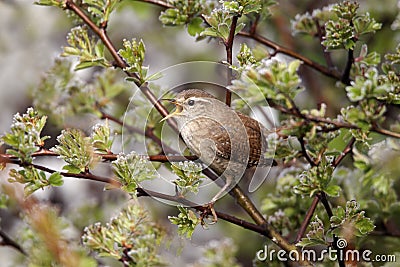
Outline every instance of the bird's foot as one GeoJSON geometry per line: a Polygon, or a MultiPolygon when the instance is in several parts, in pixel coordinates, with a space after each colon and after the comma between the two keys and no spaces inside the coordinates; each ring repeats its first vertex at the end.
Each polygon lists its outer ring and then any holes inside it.
{"type": "Polygon", "coordinates": [[[202,225],[203,225],[210,224],[208,225],[214,224],[217,222],[218,218],[216,213],[214,207],[215,202],[213,201],[208,203],[203,206],[204,210],[203,210],[200,218],[201,218],[202,225]],[[212,215],[212,218],[210,223],[206,223],[204,219],[208,217],[210,215],[212,215]]]}

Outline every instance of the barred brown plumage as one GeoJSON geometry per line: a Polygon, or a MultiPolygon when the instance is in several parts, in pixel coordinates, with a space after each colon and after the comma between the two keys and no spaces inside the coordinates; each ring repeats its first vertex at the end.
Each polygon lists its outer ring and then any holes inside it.
{"type": "Polygon", "coordinates": [[[226,190],[235,185],[232,181],[236,181],[241,178],[245,170],[249,167],[257,165],[261,165],[270,166],[274,160],[264,157],[267,147],[267,143],[266,138],[269,133],[267,129],[256,120],[231,108],[214,96],[202,90],[196,89],[190,89],[180,92],[172,102],[176,105],[176,110],[165,118],[175,118],[182,138],[189,149],[214,171],[217,175],[222,176],[226,179],[226,184],[217,195],[213,198],[212,203],[226,190]]]}

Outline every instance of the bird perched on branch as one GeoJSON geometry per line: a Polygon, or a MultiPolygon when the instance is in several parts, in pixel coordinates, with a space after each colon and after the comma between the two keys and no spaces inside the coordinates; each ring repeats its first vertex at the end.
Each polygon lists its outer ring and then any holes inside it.
{"type": "Polygon", "coordinates": [[[269,133],[267,129],[256,120],[248,116],[236,111],[205,91],[197,89],[189,89],[178,93],[174,99],[167,99],[176,106],[175,111],[164,118],[163,120],[174,118],[177,123],[179,132],[183,140],[192,153],[200,158],[201,161],[208,166],[219,176],[225,178],[225,184],[217,194],[212,199],[211,203],[213,203],[225,192],[231,189],[240,180],[247,168],[254,166],[270,166],[274,161],[264,156],[267,148],[266,138],[269,133]]]}

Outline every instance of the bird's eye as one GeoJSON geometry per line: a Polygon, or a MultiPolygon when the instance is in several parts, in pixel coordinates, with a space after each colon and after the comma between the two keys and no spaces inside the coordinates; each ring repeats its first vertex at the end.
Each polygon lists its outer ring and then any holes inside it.
{"type": "Polygon", "coordinates": [[[189,107],[190,106],[193,106],[195,102],[193,99],[190,99],[188,102],[189,107]]]}

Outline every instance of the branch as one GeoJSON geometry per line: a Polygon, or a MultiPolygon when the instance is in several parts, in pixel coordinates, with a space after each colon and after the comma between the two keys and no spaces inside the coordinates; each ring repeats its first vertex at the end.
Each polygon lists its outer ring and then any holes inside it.
{"type": "MultiPolygon", "coordinates": [[[[171,201],[185,205],[195,209],[202,212],[206,211],[208,207],[200,206],[181,197],[174,195],[169,195],[145,189],[139,187],[136,189],[138,197],[143,196],[148,196],[162,199],[171,201]]],[[[259,233],[266,236],[268,232],[266,232],[264,227],[246,221],[224,213],[216,211],[217,216],[221,219],[237,225],[249,230],[259,233]]],[[[77,178],[89,180],[106,183],[114,186],[117,188],[121,187],[120,183],[114,179],[107,177],[103,177],[95,175],[88,173],[82,173],[76,174],[64,172],[60,172],[61,176],[68,177],[77,178]]],[[[4,233],[0,231],[0,235],[3,239],[4,244],[12,246],[19,250],[21,253],[26,254],[19,245],[7,237],[4,233]]],[[[55,173],[56,171],[47,167],[35,164],[29,164],[35,168],[44,171],[48,173],[55,173]]],[[[22,162],[14,160],[13,159],[13,163],[23,166],[22,162]]]]}
{"type": "Polygon", "coordinates": [[[310,163],[311,167],[317,166],[316,162],[312,159],[306,150],[305,145],[304,138],[302,137],[297,139],[299,140],[301,146],[302,152],[302,153],[308,162],[310,163]]]}
{"type": "Polygon", "coordinates": [[[279,45],[273,41],[269,40],[262,36],[258,34],[254,33],[254,34],[242,31],[238,33],[238,34],[247,38],[250,38],[273,49],[274,49],[274,54],[276,54],[281,53],[300,60],[310,67],[318,71],[327,76],[335,79],[340,80],[341,78],[340,74],[335,70],[332,70],[309,59],[297,53],[292,50],[279,45]]]}
{"type": "MultiPolygon", "coordinates": [[[[289,243],[274,229],[268,224],[262,225],[256,225],[230,215],[220,212],[216,211],[217,217],[236,225],[240,226],[246,229],[256,232],[265,236],[269,238],[274,242],[280,247],[289,252],[299,249],[296,246],[289,243]]],[[[187,205],[192,207],[199,211],[203,212],[208,208],[203,206],[192,206],[192,203],[179,197],[167,195],[160,193],[140,188],[137,188],[138,196],[148,196],[173,201],[187,205]]],[[[312,266],[309,262],[303,259],[299,259],[299,264],[302,266],[312,266]]]]}
{"type": "MultiPolygon", "coordinates": [[[[308,210],[299,230],[298,234],[297,234],[295,243],[299,242],[304,235],[305,232],[310,222],[318,204],[320,200],[324,195],[324,202],[323,202],[326,209],[329,217],[331,217],[332,212],[330,208],[329,204],[327,201],[325,193],[321,192],[323,193],[315,196],[309,210],[308,210]],[[330,212],[327,211],[330,210],[330,212]]],[[[337,167],[347,154],[350,153],[355,142],[355,138],[353,137],[346,146],[342,152],[335,160],[332,166],[337,167]]],[[[304,142],[300,142],[301,144],[304,142]]]]}
{"type": "MultiPolygon", "coordinates": [[[[340,74],[336,71],[328,68],[317,63],[297,53],[292,50],[279,45],[275,42],[271,41],[256,33],[256,26],[257,28],[259,18],[257,17],[251,28],[250,32],[241,31],[238,34],[247,38],[250,38],[259,42],[265,45],[274,49],[275,50],[275,54],[280,53],[285,54],[294,58],[298,59],[302,61],[307,65],[329,77],[336,78],[334,79],[340,80],[341,78],[340,74]]],[[[166,8],[174,8],[174,7],[164,2],[156,0],[141,0],[141,1],[157,5],[166,8]]],[[[207,23],[203,15],[199,16],[207,23]]],[[[233,19],[234,21],[236,17],[236,24],[237,22],[237,16],[234,16],[233,19]]],[[[232,28],[231,26],[230,33],[231,37],[232,28]]],[[[227,96],[227,105],[228,103],[228,94],[227,96]]],[[[228,63],[229,61],[229,55],[228,58],[228,63]]],[[[233,25],[233,20],[231,25],[233,25]]]]}
{"type": "Polygon", "coordinates": [[[147,157],[149,161],[163,162],[162,163],[169,162],[173,162],[190,161],[194,161],[198,159],[198,157],[193,155],[189,156],[177,156],[173,155],[169,156],[163,155],[151,155],[147,157]]]}
{"type": "Polygon", "coordinates": [[[358,129],[360,128],[356,125],[354,125],[349,123],[337,121],[334,121],[329,118],[314,116],[310,114],[304,114],[300,113],[295,109],[289,109],[277,103],[270,99],[266,99],[268,102],[269,106],[278,110],[282,112],[283,113],[291,115],[307,120],[320,123],[330,124],[335,126],[339,128],[358,129]]]}
{"type": "MultiPolygon", "coordinates": [[[[0,154],[0,164],[5,164],[9,163],[18,165],[22,167],[29,166],[31,166],[35,168],[46,172],[51,174],[57,172],[57,171],[44,166],[31,163],[30,164],[26,163],[23,162],[14,156],[9,155],[5,154],[0,154]]],[[[81,178],[84,179],[97,181],[106,183],[111,184],[118,187],[121,186],[119,182],[111,178],[94,175],[90,173],[77,173],[79,174],[64,172],[59,172],[62,176],[67,177],[81,178]]],[[[56,154],[52,154],[52,156],[58,155],[56,154]]],[[[39,154],[42,155],[46,155],[44,154],[39,154]]]]}
{"type": "MultiPolygon", "coordinates": [[[[66,0],[65,3],[66,9],[68,9],[72,11],[79,17],[84,21],[84,23],[88,25],[91,29],[102,41],[109,51],[115,61],[116,66],[117,66],[123,69],[127,67],[129,67],[128,66],[124,60],[119,56],[116,49],[113,44],[110,40],[106,33],[106,29],[98,27],[80,8],[80,7],[76,5],[73,1],[74,0],[66,0]]],[[[136,74],[133,74],[134,77],[138,78],[136,74]]]]}
{"type": "MultiPolygon", "coordinates": [[[[247,195],[237,186],[232,189],[233,194],[238,202],[252,217],[257,219],[257,224],[265,227],[267,236],[279,246],[289,252],[292,250],[297,250],[297,247],[289,243],[274,229],[269,225],[264,217],[260,213],[247,195]]],[[[124,70],[128,67],[127,63],[118,55],[117,51],[107,35],[105,28],[100,28],[92,22],[88,16],[71,0],[66,0],[66,8],[76,13],[91,29],[96,34],[97,34],[111,54],[115,61],[115,66],[116,66],[124,70]]],[[[147,98],[155,107],[162,116],[167,116],[168,112],[164,106],[159,102],[147,86],[147,84],[140,84],[136,83],[136,84],[147,98]]],[[[178,132],[178,128],[174,120],[168,120],[172,128],[178,132]]],[[[308,261],[299,260],[299,263],[303,266],[312,266],[308,261]]],[[[129,77],[138,78],[138,74],[125,71],[125,72],[129,77]]],[[[89,178],[87,176],[78,178],[89,178]]]]}
{"type": "Polygon", "coordinates": [[[333,164],[333,167],[337,167],[347,154],[351,152],[354,144],[356,140],[355,139],[353,136],[342,152],[335,160],[333,164]]]}
{"type": "MultiPolygon", "coordinates": [[[[94,175],[90,173],[77,173],[79,174],[64,172],[59,172],[62,176],[67,177],[77,178],[95,181],[100,182],[107,183],[116,187],[120,187],[122,185],[116,180],[108,177],[104,177],[96,175],[94,175]]],[[[31,166],[37,169],[50,173],[55,173],[56,171],[47,167],[40,165],[35,164],[31,164],[31,166]]],[[[24,164],[20,165],[21,166],[24,164]]]]}
{"type": "MultiPolygon", "coordinates": [[[[229,35],[227,41],[223,44],[225,44],[227,61],[229,65],[232,65],[233,59],[232,51],[233,47],[233,43],[235,35],[236,28],[239,16],[238,15],[234,15],[232,19],[232,22],[230,26],[230,30],[229,35]]],[[[230,84],[233,77],[232,69],[229,67],[227,71],[227,76],[228,84],[230,84]]],[[[231,93],[228,89],[226,92],[226,103],[229,107],[231,104],[231,93]]]]}
{"type": "Polygon", "coordinates": [[[16,242],[13,240],[5,233],[1,230],[0,231],[0,236],[2,240],[0,241],[0,245],[9,246],[15,249],[21,253],[25,256],[28,256],[24,249],[16,242]]]}
{"type": "Polygon", "coordinates": [[[148,3],[152,4],[165,8],[175,8],[174,6],[169,4],[169,3],[163,1],[157,0],[135,0],[135,1],[148,3]]]}
{"type": "MultiPolygon", "coordinates": [[[[150,161],[163,162],[163,163],[168,162],[192,161],[198,160],[198,157],[193,155],[188,156],[172,155],[139,155],[150,161]]],[[[18,164],[18,157],[10,154],[0,154],[0,163],[7,163],[18,164]]],[[[32,153],[32,157],[54,156],[58,157],[60,155],[50,150],[43,149],[39,151],[32,153]]],[[[113,153],[107,154],[101,154],[95,153],[95,155],[100,157],[104,160],[109,161],[113,161],[117,159],[118,155],[113,153]]]]}
{"type": "Polygon", "coordinates": [[[317,205],[320,199],[318,194],[317,196],[315,196],[311,205],[307,212],[305,217],[301,225],[298,233],[295,240],[295,243],[298,243],[302,238],[309,224],[316,209],[317,205]]]}
{"type": "MultiPolygon", "coordinates": [[[[66,8],[72,11],[84,21],[91,29],[102,41],[108,50],[115,61],[115,65],[120,68],[124,70],[129,67],[127,63],[120,57],[115,47],[109,38],[106,32],[106,29],[98,27],[72,0],[66,0],[65,4],[66,8]]],[[[159,102],[155,96],[147,86],[147,84],[136,83],[136,84],[149,101],[152,103],[159,113],[164,117],[169,114],[166,108],[159,102]]],[[[125,71],[128,76],[138,79],[138,74],[125,71]]],[[[168,120],[172,128],[177,129],[176,123],[172,120],[168,120]]]]}
{"type": "MultiPolygon", "coordinates": [[[[334,64],[333,64],[330,52],[326,51],[326,49],[321,44],[321,46],[323,50],[323,54],[326,62],[329,69],[333,69],[334,68],[334,64]]],[[[314,19],[314,20],[316,24],[317,29],[317,33],[320,43],[323,41],[324,32],[323,32],[318,19],[314,19]]]]}
{"type": "Polygon", "coordinates": [[[151,139],[157,144],[161,147],[165,154],[166,153],[170,153],[172,154],[177,152],[172,148],[166,144],[162,142],[160,138],[157,137],[154,133],[152,129],[148,128],[144,131],[130,125],[125,124],[119,119],[104,112],[104,111],[100,110],[101,114],[101,119],[107,119],[116,123],[126,128],[130,132],[138,134],[143,135],[151,139]]]}
{"type": "Polygon", "coordinates": [[[346,65],[341,78],[341,82],[347,85],[350,85],[350,74],[351,68],[354,62],[354,53],[353,49],[349,49],[348,54],[346,65]]]}
{"type": "Polygon", "coordinates": [[[256,17],[255,20],[251,22],[251,25],[249,33],[252,35],[254,35],[256,32],[257,28],[260,18],[260,14],[258,13],[256,13],[256,17]]]}
{"type": "MultiPolygon", "coordinates": [[[[139,197],[143,196],[148,197],[158,198],[174,202],[179,203],[184,205],[195,209],[201,212],[205,212],[209,209],[204,206],[200,206],[181,197],[169,195],[141,188],[137,188],[137,196],[139,197]]],[[[221,219],[249,230],[256,232],[265,236],[266,235],[265,228],[261,226],[254,224],[238,218],[228,214],[216,211],[217,217],[221,219]]]]}
{"type": "MultiPolygon", "coordinates": [[[[171,201],[182,204],[186,206],[190,207],[202,212],[206,211],[207,207],[197,205],[197,204],[183,198],[179,196],[173,195],[169,195],[138,187],[136,190],[138,197],[143,196],[149,196],[154,198],[158,198],[171,201]]],[[[224,220],[240,226],[244,228],[249,230],[254,231],[263,235],[268,235],[264,227],[259,225],[254,224],[227,214],[216,211],[217,217],[224,220]]],[[[64,172],[60,172],[61,175],[65,177],[84,179],[109,184],[117,188],[121,187],[121,183],[114,179],[91,174],[92,173],[79,173],[77,174],[64,172]]],[[[27,166],[21,162],[21,161],[4,156],[0,154],[0,162],[11,163],[16,164],[20,166],[27,166]]],[[[57,171],[44,166],[35,164],[29,164],[33,167],[51,174],[57,171]]],[[[7,243],[7,245],[11,245],[16,248],[18,248],[13,244],[11,239],[4,238],[2,233],[0,230],[0,235],[7,243]]],[[[24,254],[26,253],[20,250],[24,254]]]]}
{"type": "MultiPolygon", "coordinates": [[[[268,102],[269,106],[283,113],[291,115],[310,121],[332,125],[336,127],[335,129],[329,129],[329,131],[336,130],[341,128],[352,129],[361,129],[360,127],[354,124],[339,121],[335,121],[329,118],[314,116],[310,114],[298,114],[297,110],[287,108],[277,103],[270,99],[266,99],[268,102]]],[[[400,133],[395,132],[385,129],[381,128],[376,125],[372,125],[370,130],[384,135],[396,138],[400,138],[400,133]]],[[[323,130],[328,132],[328,129],[323,130]]]]}
{"type": "Polygon", "coordinates": [[[378,133],[388,136],[396,138],[400,138],[400,133],[390,131],[390,130],[385,129],[378,127],[380,126],[374,125],[373,125],[371,130],[378,133]]]}
{"type": "MultiPolygon", "coordinates": [[[[248,197],[237,185],[231,190],[231,194],[237,199],[238,204],[242,206],[251,217],[256,221],[256,225],[227,214],[221,213],[216,211],[217,216],[222,219],[250,230],[260,233],[269,238],[279,246],[288,252],[299,249],[297,247],[291,244],[281,236],[279,232],[266,222],[265,218],[261,215],[257,209],[248,197]]],[[[177,202],[191,207],[199,211],[204,212],[207,207],[199,206],[181,197],[168,195],[141,188],[137,188],[137,196],[149,196],[177,202]]],[[[108,177],[104,177],[87,173],[80,173],[76,174],[64,172],[60,172],[61,176],[90,180],[110,184],[116,187],[121,187],[120,182],[108,177]]],[[[47,167],[35,164],[29,164],[37,169],[50,173],[55,173],[56,171],[47,167]]],[[[13,163],[24,167],[24,165],[21,161],[13,159],[5,158],[7,163],[13,163]]],[[[303,266],[312,266],[306,261],[300,260],[299,263],[303,266]]],[[[3,156],[0,154],[0,162],[3,162],[3,156]]]]}
{"type": "MultiPolygon", "coordinates": [[[[320,199],[330,219],[333,215],[333,213],[326,195],[325,192],[321,192],[320,195],[320,199]]],[[[338,248],[337,245],[338,237],[335,235],[333,235],[333,246],[336,250],[341,251],[343,252],[343,248],[338,248]]],[[[338,262],[340,267],[345,267],[345,263],[343,258],[338,257],[338,262]]]]}

